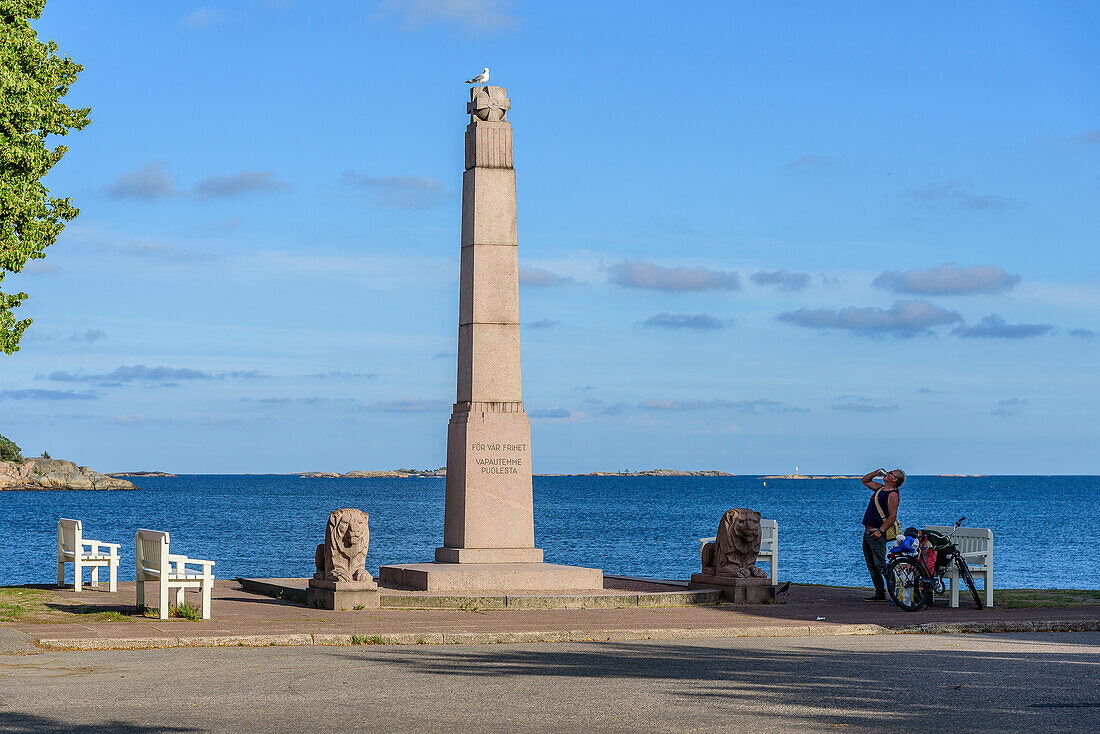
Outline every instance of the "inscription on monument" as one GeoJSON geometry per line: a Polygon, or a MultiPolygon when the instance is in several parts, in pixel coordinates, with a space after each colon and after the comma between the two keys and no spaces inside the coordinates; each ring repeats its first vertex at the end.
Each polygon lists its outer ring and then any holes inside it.
{"type": "Polygon", "coordinates": [[[519,468],[523,466],[528,447],[527,443],[492,443],[472,442],[469,447],[475,462],[482,474],[519,474],[519,468]]]}

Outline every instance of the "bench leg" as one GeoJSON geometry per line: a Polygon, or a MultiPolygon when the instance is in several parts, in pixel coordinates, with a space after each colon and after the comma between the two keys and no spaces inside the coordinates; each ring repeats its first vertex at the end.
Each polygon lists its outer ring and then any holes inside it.
{"type": "Polygon", "coordinates": [[[143,610],[145,606],[143,564],[140,549],[140,543],[135,551],[135,568],[136,590],[136,604],[139,611],[143,610]]]}
{"type": "Polygon", "coordinates": [[[109,592],[113,593],[117,592],[117,572],[119,560],[117,556],[112,555],[109,564],[108,572],[109,574],[109,592]]]}
{"type": "Polygon", "coordinates": [[[185,588],[181,586],[176,590],[175,599],[175,604],[177,608],[182,606],[185,602],[185,588]]]}
{"type": "Polygon", "coordinates": [[[64,581],[65,565],[63,560],[59,560],[57,564],[57,586],[60,587],[64,586],[64,581]]]}
{"type": "Polygon", "coordinates": [[[91,579],[90,586],[94,588],[98,587],[99,579],[99,565],[94,565],[91,569],[91,579]]]}
{"type": "Polygon", "coordinates": [[[991,608],[993,607],[993,589],[991,576],[991,572],[989,571],[987,565],[987,571],[983,574],[984,580],[984,584],[985,606],[991,608]]]}
{"type": "Polygon", "coordinates": [[[78,556],[74,562],[74,591],[78,592],[82,590],[82,581],[83,569],[78,556]]]}
{"type": "Polygon", "coordinates": [[[960,588],[961,580],[958,575],[952,575],[950,579],[951,588],[950,589],[950,606],[956,609],[959,605],[960,588]]]}
{"type": "Polygon", "coordinates": [[[211,595],[213,583],[213,578],[204,578],[201,588],[201,619],[211,619],[211,595]]]}
{"type": "Polygon", "coordinates": [[[169,588],[162,577],[159,582],[158,590],[159,604],[159,619],[163,620],[168,619],[168,602],[169,588]]]}

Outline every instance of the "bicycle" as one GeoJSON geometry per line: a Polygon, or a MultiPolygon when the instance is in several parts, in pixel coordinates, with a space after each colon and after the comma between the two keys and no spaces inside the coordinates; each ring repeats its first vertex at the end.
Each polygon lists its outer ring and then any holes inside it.
{"type": "Polygon", "coordinates": [[[889,562],[884,572],[888,594],[895,604],[906,611],[917,611],[931,604],[936,593],[944,593],[946,589],[944,575],[952,563],[970,591],[978,610],[984,607],[966,562],[956,544],[951,541],[951,537],[967,518],[963,517],[956,521],[954,529],[945,535],[934,531],[918,531],[918,552],[895,555],[889,562]]]}

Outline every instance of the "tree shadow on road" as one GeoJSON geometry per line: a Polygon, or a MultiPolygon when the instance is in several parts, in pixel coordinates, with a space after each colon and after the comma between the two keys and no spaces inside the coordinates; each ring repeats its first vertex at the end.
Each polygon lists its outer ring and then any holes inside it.
{"type": "Polygon", "coordinates": [[[150,726],[119,721],[101,721],[85,724],[76,724],[38,715],[0,710],[0,734],[101,734],[106,731],[115,734],[150,734],[162,732],[194,732],[200,730],[190,727],[167,726],[162,724],[150,726]]]}
{"type": "MultiPolygon", "coordinates": [[[[461,677],[570,677],[580,679],[617,679],[629,689],[656,689],[687,709],[717,708],[735,715],[738,710],[784,709],[810,727],[856,726],[901,731],[927,730],[932,721],[946,726],[962,712],[984,712],[977,725],[970,721],[968,731],[1016,731],[1037,726],[1058,730],[1100,730],[1100,689],[1087,675],[1097,676],[1098,655],[1075,652],[1052,652],[1049,646],[1022,652],[1019,639],[1002,651],[923,649],[887,650],[843,642],[796,644],[777,639],[772,648],[767,640],[732,646],[707,643],[599,643],[565,647],[555,644],[378,651],[371,662],[405,667],[418,674],[461,677]]],[[[983,638],[987,647],[996,638],[983,638]]]]}

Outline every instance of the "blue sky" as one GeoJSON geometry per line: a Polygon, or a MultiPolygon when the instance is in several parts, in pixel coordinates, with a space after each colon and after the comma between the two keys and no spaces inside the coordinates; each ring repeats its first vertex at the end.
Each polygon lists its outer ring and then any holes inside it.
{"type": "Polygon", "coordinates": [[[92,125],[64,140],[71,150],[46,181],[54,193],[72,196],[82,212],[46,257],[4,283],[31,294],[21,312],[36,320],[0,375],[0,426],[29,453],[48,452],[103,470],[158,469],[180,472],[270,472],[440,466],[455,385],[459,201],[467,78],[486,66],[511,97],[519,200],[524,397],[532,422],[535,471],[554,472],[674,467],[756,472],[858,473],[885,464],[918,473],[1096,473],[1100,423],[1100,254],[1100,7],[1090,3],[844,4],[797,3],[619,4],[426,0],[379,2],[92,3],[50,0],[37,30],[86,67],[66,101],[92,108],[92,125]]]}

